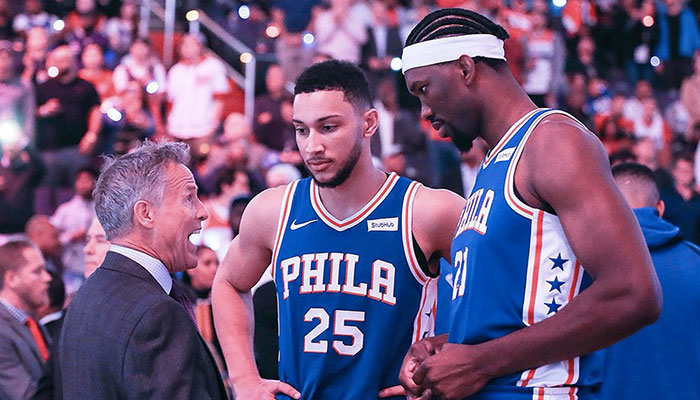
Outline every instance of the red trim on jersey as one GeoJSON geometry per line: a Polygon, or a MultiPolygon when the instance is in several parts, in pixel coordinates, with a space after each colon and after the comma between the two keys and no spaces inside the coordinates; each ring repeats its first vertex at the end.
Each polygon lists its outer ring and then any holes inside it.
{"type": "Polygon", "coordinates": [[[394,183],[398,180],[399,176],[393,173],[388,177],[379,191],[358,213],[348,219],[340,221],[331,215],[324,207],[322,203],[317,185],[316,185],[312,179],[311,186],[311,200],[313,207],[322,219],[325,222],[332,227],[338,229],[347,227],[359,221],[369,215],[380,202],[383,201],[393,187],[394,183]]]}
{"type": "MultiPolygon", "coordinates": [[[[533,274],[531,278],[530,298],[527,317],[529,326],[534,324],[534,311],[536,300],[539,274],[539,270],[541,263],[542,240],[543,222],[543,217],[544,211],[538,210],[536,214],[536,238],[535,255],[533,269],[533,274]]],[[[529,370],[526,379],[522,381],[522,386],[527,386],[529,382],[533,377],[537,368],[529,370]]]]}

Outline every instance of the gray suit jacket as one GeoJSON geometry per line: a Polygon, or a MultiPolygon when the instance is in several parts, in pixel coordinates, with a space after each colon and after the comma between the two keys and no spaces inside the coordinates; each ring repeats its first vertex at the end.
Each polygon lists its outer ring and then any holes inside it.
{"type": "Polygon", "coordinates": [[[17,400],[30,398],[40,377],[43,363],[41,356],[28,327],[23,324],[13,317],[4,305],[0,304],[0,399],[17,400]]]}
{"type": "Polygon", "coordinates": [[[209,352],[185,308],[165,293],[153,277],[141,266],[128,258],[113,252],[108,252],[104,262],[83,285],[74,296],[66,312],[59,347],[59,363],[62,374],[63,394],[65,400],[88,399],[169,399],[226,399],[225,391],[218,371],[209,352]]]}

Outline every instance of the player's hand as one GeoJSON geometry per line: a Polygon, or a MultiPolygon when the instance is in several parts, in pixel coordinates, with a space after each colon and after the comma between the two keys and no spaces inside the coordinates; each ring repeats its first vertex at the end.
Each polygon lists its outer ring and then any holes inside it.
{"type": "Polygon", "coordinates": [[[378,396],[379,398],[383,398],[395,396],[405,396],[406,394],[405,390],[404,389],[401,385],[398,385],[387,388],[386,388],[380,391],[378,396]]]}
{"type": "Polygon", "coordinates": [[[414,382],[413,375],[422,362],[439,351],[447,337],[444,335],[440,337],[430,338],[424,339],[413,344],[407,353],[403,361],[399,374],[399,380],[403,388],[408,399],[420,399],[424,398],[424,388],[422,388],[414,382]]]}
{"type": "Polygon", "coordinates": [[[234,385],[235,399],[238,400],[274,400],[276,394],[280,393],[289,396],[294,399],[300,399],[301,393],[288,384],[277,380],[271,380],[261,379],[257,381],[243,384],[234,385]]]}
{"type": "Polygon", "coordinates": [[[454,399],[461,399],[477,392],[483,388],[493,377],[487,375],[481,362],[477,361],[479,359],[476,346],[453,344],[448,343],[444,345],[440,351],[425,359],[415,371],[412,376],[413,383],[419,387],[421,391],[429,389],[434,397],[447,400],[454,399]]]}

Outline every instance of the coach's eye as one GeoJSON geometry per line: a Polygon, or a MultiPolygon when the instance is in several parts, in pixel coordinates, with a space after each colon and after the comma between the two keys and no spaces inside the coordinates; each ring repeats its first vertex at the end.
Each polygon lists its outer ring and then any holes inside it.
{"type": "Polygon", "coordinates": [[[324,125],[322,129],[325,132],[330,132],[334,130],[335,129],[335,125],[324,125]]]}
{"type": "Polygon", "coordinates": [[[306,133],[306,129],[302,127],[296,127],[295,129],[295,133],[298,135],[304,135],[306,133]]]}
{"type": "Polygon", "coordinates": [[[427,85],[424,85],[419,88],[419,92],[422,94],[425,94],[427,90],[427,85]]]}

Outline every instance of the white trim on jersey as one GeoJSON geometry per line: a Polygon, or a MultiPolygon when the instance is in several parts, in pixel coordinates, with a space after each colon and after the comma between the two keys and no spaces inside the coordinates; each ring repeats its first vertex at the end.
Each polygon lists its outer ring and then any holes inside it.
{"type": "MultiPolygon", "coordinates": [[[[583,274],[583,270],[568,242],[558,217],[537,209],[531,227],[530,250],[528,260],[527,278],[522,313],[522,321],[528,327],[553,315],[564,307],[580,292],[583,274]]],[[[553,363],[523,372],[517,384],[521,386],[545,386],[549,387],[575,384],[579,377],[579,357],[572,359],[553,363]]]]}
{"type": "Polygon", "coordinates": [[[435,317],[437,304],[438,280],[431,277],[423,286],[420,305],[414,321],[414,328],[412,336],[412,344],[426,337],[431,337],[435,335],[434,329],[435,327],[435,317]]]}
{"type": "Polygon", "coordinates": [[[310,189],[311,204],[314,210],[321,220],[334,230],[339,231],[343,231],[351,228],[360,223],[378,207],[389,194],[395,185],[399,178],[398,174],[392,172],[387,178],[380,189],[368,203],[355,214],[343,220],[339,220],[326,210],[321,199],[318,187],[312,179],[310,189]]]}
{"type": "MultiPolygon", "coordinates": [[[[509,165],[504,186],[504,196],[508,205],[512,210],[526,218],[532,219],[535,214],[539,209],[531,207],[523,202],[516,193],[514,180],[516,168],[525,146],[529,138],[535,129],[543,119],[551,115],[558,114],[564,115],[572,119],[586,129],[583,124],[570,114],[560,110],[551,110],[541,114],[531,124],[518,145],[509,165]]],[[[501,144],[505,145],[506,141],[501,144]]]]}
{"type": "Polygon", "coordinates": [[[537,387],[533,389],[532,400],[578,400],[578,388],[574,387],[537,387]]]}
{"type": "Polygon", "coordinates": [[[529,112],[524,115],[508,129],[504,135],[498,142],[489,152],[486,156],[482,164],[481,168],[485,169],[497,155],[510,140],[513,137],[529,118],[537,112],[543,110],[539,108],[533,110],[529,112]]]}
{"type": "Polygon", "coordinates": [[[405,193],[401,213],[402,217],[401,234],[404,251],[409,268],[415,279],[422,285],[426,285],[430,277],[425,274],[420,265],[416,256],[415,251],[412,232],[413,222],[413,208],[415,196],[421,184],[414,181],[409,186],[405,193]]]}
{"type": "Polygon", "coordinates": [[[280,207],[280,212],[275,239],[272,251],[271,266],[272,281],[275,281],[275,272],[277,263],[277,259],[280,246],[281,245],[291,211],[292,202],[296,188],[300,180],[297,180],[287,185],[280,207]]]}

